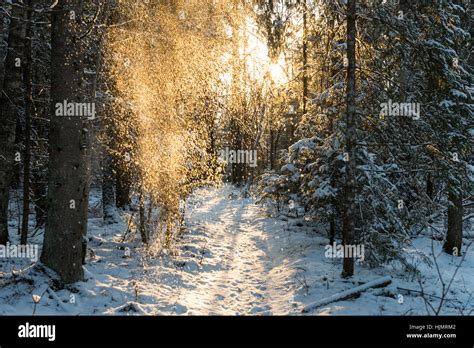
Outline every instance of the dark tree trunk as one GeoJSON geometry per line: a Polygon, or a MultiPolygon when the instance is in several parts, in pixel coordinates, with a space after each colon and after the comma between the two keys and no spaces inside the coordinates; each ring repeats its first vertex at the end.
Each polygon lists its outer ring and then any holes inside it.
{"type": "Polygon", "coordinates": [[[433,179],[431,175],[432,174],[428,174],[427,176],[426,185],[426,192],[427,196],[431,199],[433,199],[434,195],[434,184],[433,179]]]}
{"type": "MultiPolygon", "coordinates": [[[[231,150],[234,150],[237,154],[237,151],[243,149],[243,135],[239,128],[238,121],[232,120],[231,126],[232,146],[231,150]]],[[[245,180],[245,163],[232,163],[231,166],[232,179],[232,183],[240,187],[245,180]]]]}
{"type": "Polygon", "coordinates": [[[26,30],[25,58],[24,67],[24,83],[26,88],[25,101],[25,122],[24,145],[24,154],[23,159],[24,163],[23,178],[23,208],[21,234],[21,245],[26,245],[28,238],[28,232],[30,196],[30,172],[31,150],[31,114],[34,108],[32,90],[32,29],[31,31],[32,23],[31,24],[32,16],[32,0],[27,0],[26,5],[28,9],[27,13],[26,30]]]}
{"type": "Polygon", "coordinates": [[[118,166],[115,167],[116,177],[116,206],[123,209],[128,208],[131,202],[130,190],[131,182],[129,175],[126,170],[124,170],[118,166]]]}
{"type": "Polygon", "coordinates": [[[451,191],[449,194],[448,211],[448,228],[447,233],[446,240],[443,246],[445,252],[451,255],[457,256],[461,256],[461,252],[463,232],[463,216],[462,195],[451,191]]]}
{"type": "MultiPolygon", "coordinates": [[[[33,64],[33,85],[39,86],[39,88],[33,88],[33,97],[35,101],[34,108],[34,116],[31,121],[33,130],[32,137],[31,161],[32,165],[31,172],[31,199],[34,205],[36,223],[34,228],[40,228],[44,227],[46,217],[47,203],[47,177],[48,155],[48,145],[47,141],[50,116],[49,113],[50,109],[46,101],[49,101],[49,90],[41,86],[50,85],[50,74],[45,68],[45,63],[33,64]]],[[[46,48],[46,43],[50,43],[50,32],[45,26],[39,25],[33,32],[34,41],[33,50],[33,57],[38,61],[50,61],[50,52],[46,48]]],[[[35,3],[37,9],[43,10],[51,6],[51,2],[47,0],[36,0],[35,3]]],[[[50,21],[50,14],[45,14],[34,16],[34,21],[50,21]]]]}
{"type": "MultiPolygon", "coordinates": [[[[11,179],[10,184],[10,188],[16,190],[20,188],[22,167],[22,161],[21,157],[22,147],[24,143],[24,130],[23,128],[24,118],[22,114],[18,112],[16,119],[15,135],[14,146],[15,157],[20,158],[20,160],[15,160],[13,166],[13,170],[11,179]]],[[[21,100],[19,99],[17,104],[21,109],[24,105],[24,96],[22,93],[21,100]]],[[[24,57],[22,57],[22,69],[24,66],[24,57]]],[[[24,53],[22,51],[22,56],[24,53]]]]}
{"type": "Polygon", "coordinates": [[[275,166],[275,160],[274,141],[274,134],[275,132],[273,128],[271,126],[270,130],[269,139],[269,160],[270,170],[274,170],[275,166]]]}
{"type": "Polygon", "coordinates": [[[145,198],[143,192],[143,191],[140,192],[139,201],[139,229],[142,241],[144,244],[148,244],[149,240],[149,236],[148,235],[146,226],[145,207],[145,198]]]}
{"type": "Polygon", "coordinates": [[[306,114],[307,110],[308,90],[308,76],[307,72],[308,68],[308,55],[307,32],[307,18],[308,12],[306,0],[303,0],[303,40],[302,38],[303,43],[302,47],[303,63],[303,94],[302,98],[303,108],[303,114],[306,114]]]}
{"type": "Polygon", "coordinates": [[[102,198],[103,214],[104,222],[108,224],[118,222],[117,216],[115,190],[113,170],[113,160],[110,154],[105,149],[104,151],[102,165],[102,198]]]}
{"type": "MultiPolygon", "coordinates": [[[[356,36],[356,0],[348,0],[347,9],[347,53],[348,65],[347,69],[346,114],[346,151],[348,158],[346,165],[346,178],[344,192],[343,238],[343,245],[353,245],[354,241],[354,228],[356,210],[355,203],[355,163],[356,159],[355,150],[356,125],[355,121],[356,113],[356,36]]],[[[342,276],[347,277],[354,275],[354,260],[353,256],[344,255],[342,276]]]]}
{"type": "MultiPolygon", "coordinates": [[[[35,116],[32,120],[32,127],[34,130],[34,134],[32,138],[33,149],[32,150],[32,164],[31,187],[32,199],[35,211],[35,228],[42,228],[46,222],[47,200],[47,182],[48,160],[48,145],[47,141],[50,115],[49,114],[49,107],[40,103],[35,105],[35,116]]],[[[41,78],[35,73],[34,83],[43,83],[47,81],[42,76],[41,78]]],[[[36,98],[45,98],[44,92],[34,93],[36,98]]]]}
{"type": "Polygon", "coordinates": [[[33,177],[32,190],[34,198],[35,220],[35,228],[40,228],[44,226],[46,218],[47,204],[47,179],[43,173],[46,169],[41,166],[39,166],[34,169],[32,177],[33,177]]]}
{"type": "MultiPolygon", "coordinates": [[[[5,44],[6,38],[6,32],[7,32],[5,24],[5,20],[6,16],[4,11],[8,11],[7,10],[7,6],[6,2],[2,2],[1,6],[0,4],[0,9],[4,9],[0,11],[0,57],[4,57],[5,52],[6,48],[5,44]]],[[[0,58],[0,86],[3,86],[4,70],[4,60],[0,58]]]]}
{"type": "Polygon", "coordinates": [[[90,167],[88,155],[90,147],[89,136],[89,122],[86,118],[77,116],[59,116],[55,114],[56,104],[66,102],[85,103],[90,102],[86,96],[83,85],[84,77],[84,63],[86,48],[86,40],[78,38],[85,29],[81,26],[82,6],[83,0],[63,0],[55,7],[52,17],[52,55],[51,88],[52,110],[50,137],[50,158],[48,182],[48,207],[43,250],[41,261],[59,274],[62,280],[67,283],[79,281],[83,279],[82,261],[86,246],[84,242],[87,229],[87,219],[90,167]]]}
{"type": "Polygon", "coordinates": [[[335,217],[333,214],[330,219],[329,237],[329,244],[332,245],[335,241],[336,232],[335,221],[335,217]]]}
{"type": "Polygon", "coordinates": [[[18,106],[22,104],[22,74],[25,32],[25,10],[23,6],[19,5],[18,1],[14,1],[9,31],[8,46],[8,52],[6,57],[4,82],[2,92],[0,96],[0,244],[5,244],[8,240],[8,214],[9,192],[14,166],[14,153],[15,137],[18,111],[18,106]]]}

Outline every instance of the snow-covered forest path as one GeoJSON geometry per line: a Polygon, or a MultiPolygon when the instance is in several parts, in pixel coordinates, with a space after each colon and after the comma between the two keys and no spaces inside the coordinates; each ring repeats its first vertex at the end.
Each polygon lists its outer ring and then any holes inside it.
{"type": "MultiPolygon", "coordinates": [[[[39,315],[63,314],[76,315],[105,314],[132,315],[268,315],[299,313],[303,304],[294,301],[295,295],[301,287],[297,280],[298,267],[295,263],[298,257],[288,258],[292,251],[303,250],[300,243],[295,243],[295,232],[290,232],[287,221],[269,218],[265,208],[256,204],[254,199],[238,197],[238,190],[230,186],[218,188],[200,189],[188,199],[186,206],[186,229],[170,250],[161,250],[158,255],[146,253],[138,235],[124,241],[125,222],[105,226],[100,218],[89,218],[89,253],[85,267],[85,281],[66,287],[51,283],[49,276],[41,269],[31,269],[25,277],[31,279],[20,283],[7,281],[6,286],[0,293],[0,302],[4,301],[6,305],[0,307],[0,314],[31,314],[35,307],[30,294],[44,294],[48,286],[53,289],[55,295],[43,296],[35,311],[39,315]],[[18,298],[19,293],[26,294],[18,298]],[[72,295],[74,302],[69,301],[72,295]]],[[[314,237],[304,233],[300,233],[310,244],[314,244],[314,237]]],[[[91,206],[96,206],[99,195],[92,195],[91,206]]],[[[12,263],[9,270],[27,267],[12,263]]]]}
{"type": "MultiPolygon", "coordinates": [[[[415,288],[412,277],[405,270],[381,267],[376,269],[358,266],[357,275],[350,279],[340,278],[341,260],[324,257],[327,238],[323,228],[283,214],[276,218],[269,217],[267,210],[250,198],[240,198],[238,190],[230,186],[219,188],[201,189],[194,193],[187,202],[186,225],[187,231],[177,243],[171,256],[162,258],[157,262],[156,257],[145,263],[145,271],[138,266],[138,295],[135,301],[137,307],[146,314],[213,315],[301,315],[301,310],[308,304],[389,274],[394,277],[391,286],[379,289],[370,289],[358,298],[335,302],[310,313],[319,315],[340,314],[425,314],[422,298],[405,293],[403,305],[398,302],[399,286],[405,288],[415,288]]],[[[459,288],[451,289],[458,297],[458,303],[449,303],[450,311],[458,312],[460,307],[471,308],[469,301],[469,281],[458,275],[459,288]]],[[[435,269],[427,265],[417,264],[426,275],[426,291],[434,294],[440,283],[435,269]]],[[[442,270],[446,279],[455,272],[457,262],[449,262],[449,255],[441,254],[441,244],[436,244],[438,258],[444,260],[447,266],[442,270]]],[[[431,241],[423,238],[413,244],[429,253],[431,241]]],[[[464,267],[471,268],[474,257],[464,261],[464,267]]],[[[108,309],[115,313],[120,307],[108,309]]]]}
{"type": "MultiPolygon", "coordinates": [[[[273,220],[268,220],[264,210],[250,199],[231,199],[233,193],[229,187],[221,190],[199,191],[204,197],[197,196],[189,202],[190,210],[187,220],[189,232],[180,243],[180,247],[184,252],[174,263],[180,270],[175,275],[177,289],[165,285],[169,292],[163,298],[173,298],[178,312],[185,311],[189,314],[208,314],[231,315],[258,314],[287,314],[296,307],[291,303],[291,292],[294,282],[291,275],[294,271],[287,263],[283,262],[281,256],[286,246],[282,234],[285,228],[283,223],[273,220]]],[[[160,269],[156,274],[166,284],[173,275],[160,269]]]]}
{"type": "MultiPolygon", "coordinates": [[[[197,190],[188,200],[186,206],[186,230],[170,250],[160,250],[157,256],[146,252],[137,233],[124,241],[125,223],[105,225],[101,217],[94,217],[94,211],[90,212],[88,240],[89,248],[84,281],[66,286],[52,279],[42,266],[31,267],[25,262],[9,262],[3,265],[4,279],[0,279],[0,314],[31,315],[34,311],[38,315],[300,315],[305,306],[384,276],[391,275],[393,282],[386,287],[366,290],[359,297],[334,302],[312,311],[309,315],[353,314],[358,315],[400,315],[427,314],[424,299],[415,292],[400,289],[417,289],[416,275],[393,265],[372,269],[358,264],[356,275],[349,279],[340,278],[341,259],[325,257],[327,238],[324,227],[282,214],[275,218],[269,216],[267,210],[250,198],[240,198],[238,190],[230,186],[197,190]],[[32,299],[33,294],[42,296],[36,307],[32,299]],[[19,277],[20,269],[26,270],[19,277]]],[[[411,256],[422,252],[429,256],[433,246],[441,266],[440,270],[445,282],[450,280],[453,274],[457,274],[442,312],[447,314],[474,313],[472,297],[473,279],[469,276],[474,268],[474,257],[472,253],[464,260],[462,270],[455,272],[459,261],[442,252],[442,242],[421,237],[413,241],[412,250],[405,251],[411,256]]],[[[441,286],[436,268],[413,257],[413,264],[423,273],[424,291],[439,297],[441,286]]],[[[90,206],[95,207],[100,195],[94,194],[90,206]]]]}

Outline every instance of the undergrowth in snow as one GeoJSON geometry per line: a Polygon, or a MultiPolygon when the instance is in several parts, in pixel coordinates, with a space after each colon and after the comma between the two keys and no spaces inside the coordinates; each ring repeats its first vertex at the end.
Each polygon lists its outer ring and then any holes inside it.
{"type": "MultiPolygon", "coordinates": [[[[441,250],[442,243],[425,235],[413,240],[410,250],[404,250],[413,267],[407,268],[395,263],[372,269],[362,263],[357,265],[355,276],[349,279],[341,279],[341,259],[325,257],[325,247],[328,243],[325,228],[287,215],[272,216],[252,198],[241,198],[231,186],[200,189],[188,200],[186,208],[186,228],[172,250],[161,250],[158,255],[149,253],[143,248],[138,235],[123,238],[128,225],[124,222],[104,226],[101,217],[90,217],[89,222],[89,247],[84,281],[66,286],[55,279],[53,274],[39,263],[15,260],[0,260],[0,315],[150,315],[301,315],[304,307],[312,303],[386,275],[392,276],[392,283],[386,287],[369,289],[352,298],[324,305],[304,315],[418,315],[433,314],[431,308],[437,309],[442,298],[441,314],[473,315],[474,302],[471,298],[474,285],[474,246],[466,255],[454,278],[454,274],[462,259],[444,254],[441,250]],[[443,297],[440,276],[445,283],[445,289],[453,281],[443,297]],[[431,255],[434,250],[440,273],[431,255]]],[[[41,244],[42,234],[40,230],[30,242],[41,244]]],[[[91,207],[98,197],[91,196],[91,207]]]]}

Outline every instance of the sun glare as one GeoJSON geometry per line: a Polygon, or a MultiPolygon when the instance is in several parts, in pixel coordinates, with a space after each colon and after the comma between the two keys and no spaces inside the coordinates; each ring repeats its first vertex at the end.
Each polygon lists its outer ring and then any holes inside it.
{"type": "Polygon", "coordinates": [[[270,76],[273,82],[278,85],[282,85],[287,83],[288,81],[287,74],[284,69],[285,65],[284,59],[280,59],[278,63],[272,64],[269,65],[269,70],[270,76]]]}
{"type": "Polygon", "coordinates": [[[265,39],[259,35],[257,26],[253,19],[249,18],[247,19],[245,47],[241,52],[246,59],[248,68],[252,79],[261,81],[270,78],[272,83],[279,85],[285,84],[288,80],[285,68],[286,63],[283,56],[280,57],[277,62],[273,63],[272,62],[269,56],[269,51],[265,39]]]}

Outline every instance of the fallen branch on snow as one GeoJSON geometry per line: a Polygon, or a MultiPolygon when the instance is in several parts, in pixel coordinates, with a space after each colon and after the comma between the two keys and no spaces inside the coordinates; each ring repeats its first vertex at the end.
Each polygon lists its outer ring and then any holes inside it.
{"type": "Polygon", "coordinates": [[[386,276],[366,283],[362,285],[356,287],[333,295],[329,297],[315,302],[308,305],[303,308],[302,313],[307,313],[317,308],[328,304],[334,302],[344,300],[348,298],[352,297],[370,288],[383,287],[389,285],[392,281],[391,276],[386,276]]]}

